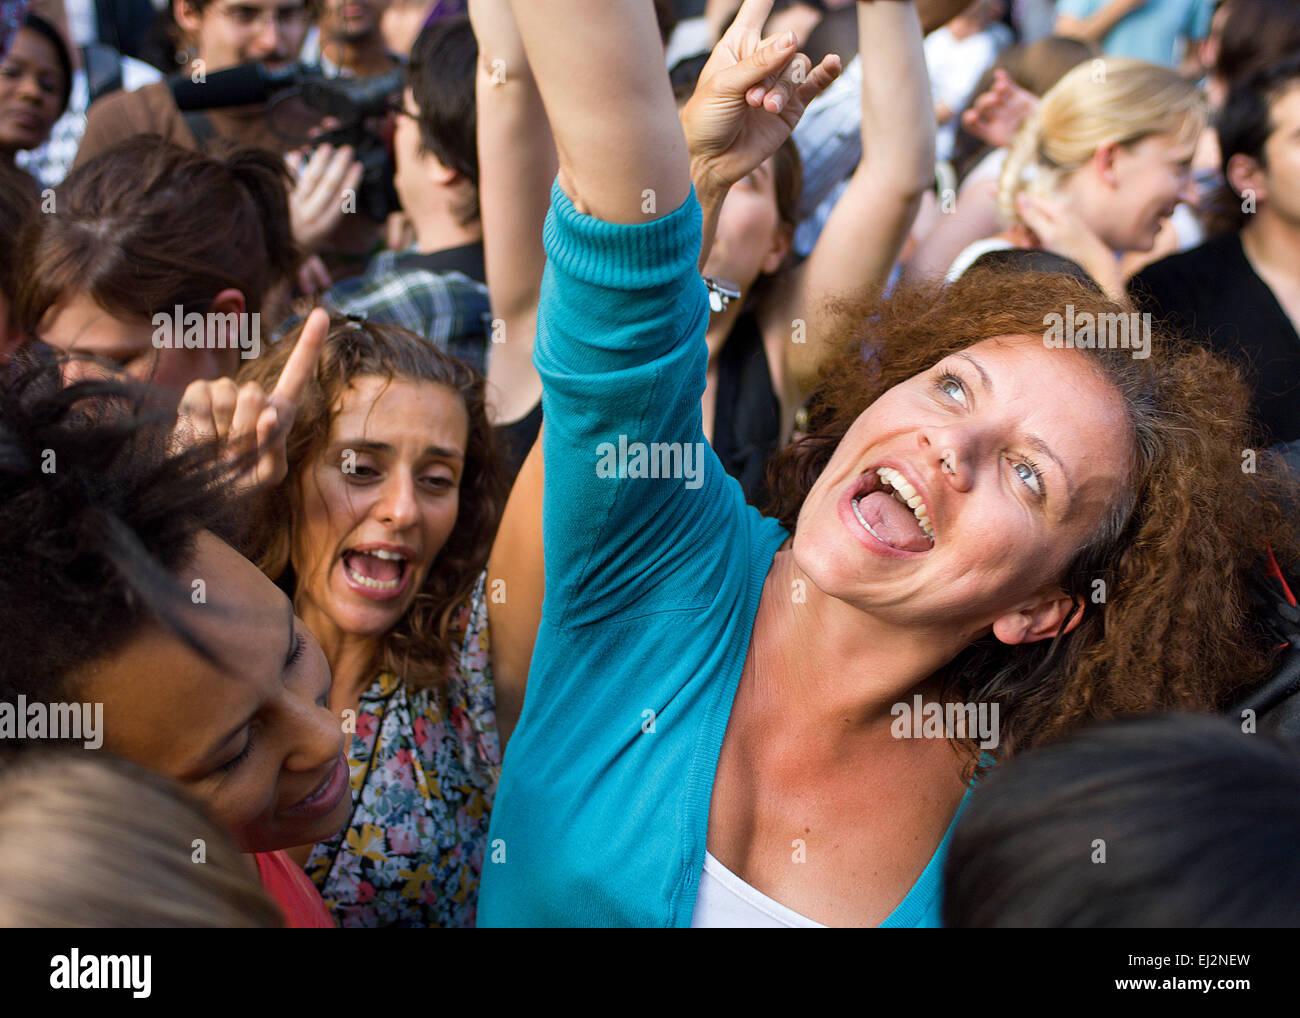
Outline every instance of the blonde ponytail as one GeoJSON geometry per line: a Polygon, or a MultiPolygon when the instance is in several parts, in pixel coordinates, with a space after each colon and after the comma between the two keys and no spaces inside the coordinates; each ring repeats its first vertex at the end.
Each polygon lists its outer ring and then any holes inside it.
{"type": "Polygon", "coordinates": [[[1040,194],[1053,192],[1064,178],[1086,164],[1099,147],[1112,143],[1126,145],[1155,134],[1175,133],[1181,138],[1194,138],[1208,119],[1204,102],[1196,86],[1173,70],[1130,58],[1099,58],[1076,66],[1044,95],[1035,113],[1024,123],[1012,143],[999,182],[999,210],[1009,223],[1019,222],[1014,208],[1018,194],[1027,190],[1040,194]]]}

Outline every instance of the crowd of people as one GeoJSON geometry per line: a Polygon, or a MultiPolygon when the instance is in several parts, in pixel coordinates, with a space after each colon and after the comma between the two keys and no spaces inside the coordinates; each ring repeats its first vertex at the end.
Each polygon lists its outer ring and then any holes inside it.
{"type": "Polygon", "coordinates": [[[175,0],[170,4],[0,0],[0,630],[0,862],[0,924],[15,926],[1268,926],[1300,924],[1300,891],[1289,856],[1300,833],[1299,648],[1300,366],[1300,8],[1287,0],[421,0],[175,0]]]}

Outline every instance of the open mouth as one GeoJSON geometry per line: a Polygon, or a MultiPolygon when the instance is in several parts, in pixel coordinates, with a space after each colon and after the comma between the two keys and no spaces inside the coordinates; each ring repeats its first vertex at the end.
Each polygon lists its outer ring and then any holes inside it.
{"type": "Polygon", "coordinates": [[[380,593],[395,592],[403,587],[410,569],[410,560],[398,553],[384,549],[352,550],[343,552],[342,565],[348,579],[360,587],[380,593]]]}
{"type": "Polygon", "coordinates": [[[934,546],[935,538],[928,508],[915,489],[898,470],[883,465],[862,475],[861,486],[850,502],[857,521],[877,540],[891,548],[912,552],[926,552],[934,546]]]}

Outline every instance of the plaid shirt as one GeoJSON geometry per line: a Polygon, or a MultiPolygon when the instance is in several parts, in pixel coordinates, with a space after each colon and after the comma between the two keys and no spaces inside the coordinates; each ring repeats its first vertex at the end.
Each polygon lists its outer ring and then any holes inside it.
{"type": "MultiPolygon", "coordinates": [[[[487,287],[460,271],[435,271],[428,263],[437,257],[410,251],[384,251],[373,257],[362,275],[340,281],[323,294],[322,303],[333,312],[363,317],[368,321],[399,326],[420,335],[441,349],[461,359],[482,373],[485,369],[486,347],[491,318],[487,287]]],[[[298,321],[297,317],[286,322],[279,331],[282,335],[298,321]]]]}

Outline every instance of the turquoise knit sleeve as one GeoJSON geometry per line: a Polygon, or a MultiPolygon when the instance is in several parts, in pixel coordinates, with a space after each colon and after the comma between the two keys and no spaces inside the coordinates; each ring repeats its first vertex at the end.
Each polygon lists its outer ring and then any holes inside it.
{"type": "Polygon", "coordinates": [[[544,231],[548,263],[542,287],[535,360],[544,385],[546,612],[554,625],[573,625],[671,606],[680,609],[712,598],[699,582],[698,555],[737,540],[744,500],[703,437],[700,403],[708,360],[704,337],[708,322],[706,291],[698,271],[702,215],[693,191],[678,210],[642,225],[613,225],[579,213],[557,185],[544,231]]]}

